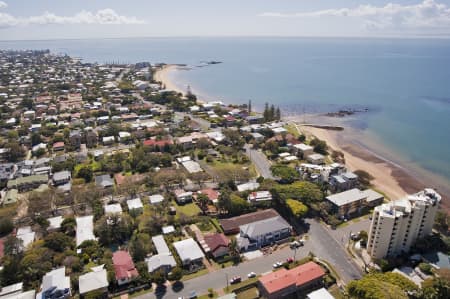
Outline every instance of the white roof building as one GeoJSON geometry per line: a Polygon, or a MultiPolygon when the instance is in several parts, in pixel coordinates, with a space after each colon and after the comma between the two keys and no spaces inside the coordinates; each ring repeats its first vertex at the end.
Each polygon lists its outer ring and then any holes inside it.
{"type": "Polygon", "coordinates": [[[195,173],[202,172],[203,170],[199,164],[195,161],[190,160],[182,163],[183,167],[190,173],[195,173]]]}
{"type": "Polygon", "coordinates": [[[112,204],[106,205],[104,206],[104,210],[105,214],[120,214],[122,213],[122,209],[120,204],[118,203],[114,204],[112,204]]]}
{"type": "Polygon", "coordinates": [[[157,194],[149,196],[149,200],[150,204],[157,204],[162,202],[163,200],[164,202],[164,198],[163,196],[159,194],[157,194]]]}
{"type": "Polygon", "coordinates": [[[53,217],[46,219],[49,221],[49,225],[47,229],[50,230],[56,230],[60,228],[61,226],[62,220],[63,222],[63,217],[61,216],[55,216],[57,217],[53,217]]]}
{"type": "Polygon", "coordinates": [[[30,244],[34,242],[35,234],[36,233],[32,231],[30,226],[24,226],[26,227],[22,227],[18,228],[16,235],[17,238],[21,240],[22,240],[22,244],[24,248],[27,248],[30,244]]]}
{"type": "Polygon", "coordinates": [[[156,270],[160,269],[162,267],[168,267],[166,266],[174,267],[177,265],[175,260],[171,253],[161,253],[163,254],[158,254],[152,256],[145,261],[147,261],[148,271],[151,273],[156,270]]]}
{"type": "Polygon", "coordinates": [[[224,134],[222,132],[218,131],[214,131],[212,132],[208,132],[205,134],[209,137],[208,138],[212,139],[217,142],[222,142],[226,138],[224,134]]]}
{"type": "Polygon", "coordinates": [[[134,198],[136,199],[127,200],[128,210],[138,209],[142,209],[143,208],[143,204],[140,198],[134,198]]]}
{"type": "Polygon", "coordinates": [[[163,236],[162,235],[159,235],[152,237],[152,241],[158,254],[162,254],[166,253],[167,254],[171,253],[163,236]]]}
{"type": "Polygon", "coordinates": [[[53,287],[56,287],[57,290],[63,290],[68,289],[70,295],[70,277],[65,275],[65,267],[61,267],[61,268],[56,269],[49,272],[45,274],[42,279],[41,292],[37,294],[36,299],[41,299],[43,293],[53,287]]]}
{"type": "Polygon", "coordinates": [[[200,260],[204,258],[204,255],[201,249],[197,243],[191,238],[183,240],[182,241],[174,242],[173,245],[177,252],[183,264],[187,264],[200,260]]]}
{"type": "Polygon", "coordinates": [[[93,216],[91,215],[89,216],[77,217],[76,220],[77,225],[76,234],[76,245],[78,246],[82,243],[87,240],[96,240],[93,230],[93,216]]]}
{"type": "Polygon", "coordinates": [[[248,196],[248,201],[251,202],[257,202],[270,201],[272,200],[272,196],[270,192],[268,191],[259,191],[257,192],[251,192],[248,196]]]}
{"type": "Polygon", "coordinates": [[[237,185],[237,188],[239,192],[250,191],[251,191],[255,190],[259,188],[260,184],[256,182],[248,182],[243,184],[237,185]]]}
{"type": "Polygon", "coordinates": [[[79,278],[79,290],[80,294],[84,294],[88,292],[108,287],[107,273],[106,269],[103,268],[103,265],[100,266],[92,268],[92,272],[82,275],[79,278]]]}
{"type": "Polygon", "coordinates": [[[169,234],[175,232],[175,229],[173,225],[168,225],[170,226],[166,226],[162,227],[162,233],[165,234],[169,234]]]}
{"type": "Polygon", "coordinates": [[[307,295],[307,299],[335,299],[335,297],[330,294],[325,288],[320,288],[322,289],[319,289],[310,293],[307,295]]]}

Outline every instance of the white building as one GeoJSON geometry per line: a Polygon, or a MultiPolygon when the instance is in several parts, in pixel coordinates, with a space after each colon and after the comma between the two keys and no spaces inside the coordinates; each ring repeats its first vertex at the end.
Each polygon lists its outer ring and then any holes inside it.
{"type": "Polygon", "coordinates": [[[204,257],[204,255],[201,249],[197,243],[191,238],[183,240],[182,241],[174,242],[173,245],[177,252],[183,264],[183,265],[187,265],[195,263],[201,263],[204,257]]]}
{"type": "Polygon", "coordinates": [[[160,194],[156,194],[149,196],[149,200],[150,204],[155,205],[153,204],[158,204],[164,201],[164,197],[160,194]]]}
{"type": "Polygon", "coordinates": [[[76,234],[76,245],[78,246],[87,240],[96,240],[93,230],[93,216],[91,215],[92,216],[77,217],[76,220],[77,225],[76,234]]]}
{"type": "Polygon", "coordinates": [[[139,209],[143,209],[143,204],[140,198],[139,197],[134,199],[128,200],[127,199],[128,210],[139,209]]]}
{"type": "Polygon", "coordinates": [[[190,160],[182,163],[183,167],[190,173],[195,173],[202,172],[203,170],[199,164],[195,161],[190,160]]]}
{"type": "Polygon", "coordinates": [[[84,294],[94,290],[105,289],[108,287],[107,272],[103,267],[103,265],[92,268],[92,272],[87,273],[83,275],[79,276],[79,293],[84,294]]]}
{"type": "Polygon", "coordinates": [[[114,204],[112,204],[106,205],[104,206],[104,210],[105,214],[120,214],[122,213],[122,209],[120,204],[118,203],[114,204]]]}
{"type": "Polygon", "coordinates": [[[272,200],[272,196],[270,192],[268,191],[258,191],[256,192],[251,192],[248,196],[248,202],[252,203],[256,203],[270,201],[272,200]]]}
{"type": "Polygon", "coordinates": [[[59,291],[61,296],[57,298],[69,298],[71,294],[70,289],[70,277],[66,276],[65,267],[62,267],[51,271],[45,274],[42,279],[41,292],[37,294],[36,299],[42,299],[50,297],[45,297],[44,293],[48,292],[52,292],[59,291]]]}
{"type": "Polygon", "coordinates": [[[369,234],[367,250],[371,257],[375,259],[383,258],[387,256],[395,256],[403,252],[408,252],[411,246],[419,238],[423,238],[431,233],[435,217],[441,197],[437,192],[432,189],[425,189],[415,194],[406,196],[406,197],[389,203],[378,206],[374,209],[372,221],[369,234]]]}

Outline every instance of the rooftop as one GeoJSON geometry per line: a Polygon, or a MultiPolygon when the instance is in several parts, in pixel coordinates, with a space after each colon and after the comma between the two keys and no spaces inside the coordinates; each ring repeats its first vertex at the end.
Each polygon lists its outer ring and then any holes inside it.
{"type": "Polygon", "coordinates": [[[266,210],[261,210],[256,212],[250,213],[235,217],[226,219],[220,219],[219,221],[225,233],[230,232],[234,230],[239,230],[240,226],[261,220],[280,216],[274,209],[268,209],[266,210]]]}
{"type": "Polygon", "coordinates": [[[191,261],[201,259],[205,256],[204,255],[198,244],[191,238],[180,241],[172,243],[180,257],[180,258],[183,262],[187,261],[191,261]]]}

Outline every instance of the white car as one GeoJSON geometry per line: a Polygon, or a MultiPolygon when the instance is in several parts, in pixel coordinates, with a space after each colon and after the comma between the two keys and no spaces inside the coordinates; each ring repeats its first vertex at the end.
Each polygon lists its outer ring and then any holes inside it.
{"type": "Polygon", "coordinates": [[[255,272],[252,272],[248,273],[247,277],[248,275],[248,278],[251,278],[256,277],[256,273],[255,272]]]}
{"type": "Polygon", "coordinates": [[[278,261],[279,262],[277,262],[273,264],[273,268],[280,268],[283,264],[282,263],[278,261]]]}

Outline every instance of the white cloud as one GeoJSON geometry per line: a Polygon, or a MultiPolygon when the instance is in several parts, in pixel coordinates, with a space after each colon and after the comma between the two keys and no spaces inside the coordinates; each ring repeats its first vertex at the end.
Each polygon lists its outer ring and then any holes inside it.
{"type": "Polygon", "coordinates": [[[3,1],[0,1],[0,9],[8,7],[8,4],[3,1]]]}
{"type": "Polygon", "coordinates": [[[379,7],[371,5],[362,5],[352,8],[343,8],[322,10],[309,12],[289,13],[268,12],[260,14],[259,16],[266,17],[293,18],[309,18],[328,17],[359,18],[363,20],[366,27],[370,29],[399,28],[446,28],[450,29],[450,8],[445,4],[438,3],[434,0],[424,0],[423,2],[411,5],[405,5],[389,3],[384,6],[379,7]]]}
{"type": "Polygon", "coordinates": [[[137,18],[120,15],[110,8],[106,8],[96,12],[84,11],[84,10],[72,16],[59,16],[49,12],[45,12],[44,14],[38,16],[22,17],[17,17],[4,13],[0,13],[0,28],[10,27],[22,25],[24,26],[29,25],[36,25],[57,24],[61,25],[66,24],[99,24],[103,25],[114,24],[145,24],[145,21],[137,18]]]}

